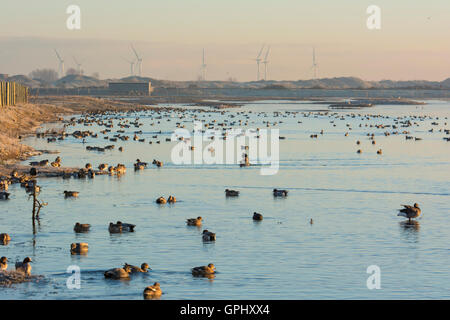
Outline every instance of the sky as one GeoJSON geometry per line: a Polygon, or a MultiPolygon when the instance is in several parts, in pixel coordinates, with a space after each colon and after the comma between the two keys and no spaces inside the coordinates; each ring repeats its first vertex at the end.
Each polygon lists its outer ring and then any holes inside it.
{"type": "Polygon", "coordinates": [[[255,0],[80,0],[28,0],[24,1],[5,1],[0,8],[0,73],[15,74],[28,74],[36,68],[52,68],[58,71],[58,61],[54,51],[55,47],[65,60],[65,69],[76,67],[73,56],[80,62],[86,76],[98,72],[103,79],[130,76],[130,66],[127,61],[135,58],[129,45],[134,46],[142,58],[142,75],[158,79],[179,80],[196,80],[201,72],[202,49],[206,50],[207,80],[226,80],[231,77],[241,81],[252,81],[257,79],[256,57],[263,43],[270,46],[267,80],[295,80],[312,78],[312,47],[316,50],[319,77],[355,76],[367,80],[426,80],[441,81],[450,77],[450,0],[255,0]],[[69,30],[65,23],[69,16],[65,11],[69,5],[78,5],[81,11],[81,29],[69,30]],[[366,22],[370,15],[366,11],[370,5],[377,5],[381,10],[381,29],[368,30],[366,22]]]}

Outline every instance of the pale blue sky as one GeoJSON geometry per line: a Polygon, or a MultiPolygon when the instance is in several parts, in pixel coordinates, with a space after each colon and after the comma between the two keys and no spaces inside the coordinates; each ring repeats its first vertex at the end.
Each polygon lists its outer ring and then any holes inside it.
{"type": "Polygon", "coordinates": [[[320,77],[325,77],[354,75],[367,80],[394,79],[415,79],[442,80],[450,76],[450,1],[446,0],[302,0],[208,0],[178,0],[152,1],[136,0],[120,1],[104,0],[86,1],[40,0],[2,3],[0,14],[0,73],[29,73],[34,67],[57,67],[57,61],[52,50],[55,46],[66,59],[66,68],[74,66],[73,55],[82,60],[86,75],[98,71],[102,77],[126,76],[130,69],[122,57],[131,58],[130,41],[144,57],[143,73],[148,76],[181,80],[193,80],[199,73],[202,47],[206,48],[209,79],[223,80],[232,75],[241,81],[256,79],[256,65],[254,61],[262,43],[270,44],[272,48],[269,58],[269,78],[277,80],[310,79],[311,47],[316,46],[320,77]],[[366,28],[366,8],[373,3],[382,9],[381,30],[371,31],[366,28]],[[66,9],[71,3],[81,7],[81,30],[71,31],[66,28],[66,9]]]}

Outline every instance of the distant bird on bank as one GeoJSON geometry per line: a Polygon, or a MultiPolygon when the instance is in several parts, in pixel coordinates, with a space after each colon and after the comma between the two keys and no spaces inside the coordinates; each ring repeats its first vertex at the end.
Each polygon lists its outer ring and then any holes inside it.
{"type": "Polygon", "coordinates": [[[420,209],[418,204],[416,202],[413,206],[407,205],[401,205],[405,208],[401,209],[399,209],[399,213],[398,216],[402,216],[408,218],[410,223],[412,218],[418,218],[421,214],[421,209],[420,209]]]}

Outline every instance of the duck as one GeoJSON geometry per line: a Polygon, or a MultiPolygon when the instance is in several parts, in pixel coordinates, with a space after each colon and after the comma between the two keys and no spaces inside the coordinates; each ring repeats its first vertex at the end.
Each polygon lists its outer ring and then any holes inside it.
{"type": "Polygon", "coordinates": [[[410,223],[412,218],[418,218],[421,214],[421,209],[420,209],[418,204],[416,203],[415,202],[413,206],[407,205],[401,205],[405,208],[399,210],[398,216],[402,216],[408,218],[410,223]]]}
{"type": "Polygon", "coordinates": [[[288,193],[288,191],[286,190],[273,189],[273,195],[276,197],[286,197],[288,193]]]}
{"type": "Polygon", "coordinates": [[[4,256],[0,258],[0,271],[6,271],[8,266],[7,261],[8,263],[8,261],[7,257],[4,257],[4,256]]]}
{"type": "Polygon", "coordinates": [[[4,244],[3,245],[7,244],[11,241],[11,237],[6,233],[2,233],[1,235],[0,233],[0,244],[4,244]]]}
{"type": "Polygon", "coordinates": [[[156,203],[160,204],[164,204],[168,202],[167,201],[164,197],[160,196],[162,197],[157,198],[156,203]]]}
{"type": "Polygon", "coordinates": [[[108,270],[104,272],[104,276],[105,278],[116,279],[120,279],[129,278],[129,275],[131,271],[131,268],[128,266],[126,265],[122,268],[115,268],[108,270]]]}
{"type": "Polygon", "coordinates": [[[262,214],[255,212],[254,212],[253,216],[253,220],[259,221],[263,220],[263,218],[262,214]]]}
{"type": "Polygon", "coordinates": [[[227,197],[235,197],[239,196],[239,193],[241,192],[234,190],[225,189],[225,193],[227,197]]]}
{"type": "Polygon", "coordinates": [[[202,237],[203,241],[215,241],[216,239],[216,234],[209,231],[205,229],[202,233],[202,237]]]}
{"type": "Polygon", "coordinates": [[[88,232],[90,228],[90,224],[81,224],[78,222],[77,222],[74,227],[74,231],[77,233],[88,232]]]}
{"type": "Polygon", "coordinates": [[[77,254],[87,254],[88,250],[88,243],[72,243],[70,249],[70,251],[72,255],[77,254]]]}
{"type": "Polygon", "coordinates": [[[167,202],[170,203],[175,203],[176,202],[176,198],[174,196],[170,195],[168,198],[167,202]]]}
{"type": "Polygon", "coordinates": [[[128,268],[130,269],[130,273],[144,273],[149,271],[147,270],[152,270],[147,263],[143,263],[142,262],[141,267],[139,267],[125,263],[124,266],[124,268],[128,268]]]}
{"type": "Polygon", "coordinates": [[[144,298],[146,299],[157,298],[161,296],[162,294],[161,287],[160,289],[160,284],[157,282],[155,282],[152,286],[148,286],[144,289],[143,294],[144,298]]]}
{"type": "Polygon", "coordinates": [[[74,191],[65,191],[63,192],[66,198],[71,197],[78,197],[79,193],[80,192],[74,191]]]}
{"type": "Polygon", "coordinates": [[[190,218],[186,220],[187,225],[190,226],[201,226],[202,224],[202,217],[198,216],[200,217],[194,218],[190,218]]]}
{"type": "Polygon", "coordinates": [[[360,150],[359,148],[357,151],[358,154],[361,154],[362,152],[361,148],[360,150]]]}
{"type": "Polygon", "coordinates": [[[99,170],[102,171],[106,171],[108,169],[108,165],[104,163],[102,165],[101,163],[98,167],[99,170]]]}
{"type": "Polygon", "coordinates": [[[113,222],[110,222],[109,227],[108,229],[110,233],[122,233],[123,229],[122,225],[111,223],[113,222]]]}
{"type": "Polygon", "coordinates": [[[27,257],[22,261],[24,262],[17,262],[15,263],[15,267],[16,271],[23,273],[28,276],[32,275],[31,274],[31,270],[32,268],[30,264],[32,261],[32,259],[28,257],[27,257]]]}
{"type": "Polygon", "coordinates": [[[136,225],[127,223],[122,223],[121,221],[117,221],[115,225],[111,222],[109,226],[109,231],[112,233],[120,233],[124,231],[127,232],[134,232],[134,229],[136,225]]]}
{"type": "Polygon", "coordinates": [[[11,194],[5,191],[1,191],[0,194],[0,200],[8,200],[10,195],[11,194]]]}
{"type": "Polygon", "coordinates": [[[147,163],[146,162],[142,162],[138,159],[137,159],[135,164],[134,165],[135,170],[142,170],[146,168],[147,167],[147,163]]]}
{"type": "Polygon", "coordinates": [[[195,267],[191,269],[192,275],[195,276],[206,276],[215,274],[216,270],[215,265],[211,263],[206,266],[195,267]]]}
{"type": "Polygon", "coordinates": [[[154,159],[152,163],[153,164],[157,166],[158,167],[162,167],[163,166],[163,162],[159,161],[155,159],[154,159]]]}
{"type": "Polygon", "coordinates": [[[382,153],[382,149],[378,149],[380,150],[377,150],[377,154],[381,155],[382,153]]]}

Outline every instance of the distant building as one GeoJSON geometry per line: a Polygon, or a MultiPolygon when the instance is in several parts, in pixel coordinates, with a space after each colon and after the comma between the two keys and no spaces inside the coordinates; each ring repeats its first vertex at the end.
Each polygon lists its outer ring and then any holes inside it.
{"type": "Polygon", "coordinates": [[[149,81],[147,82],[110,82],[109,85],[109,90],[111,94],[132,95],[150,95],[153,90],[151,86],[151,82],[149,81]]]}
{"type": "Polygon", "coordinates": [[[9,75],[10,74],[1,74],[0,72],[0,81],[6,81],[8,79],[9,75]]]}

